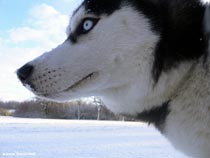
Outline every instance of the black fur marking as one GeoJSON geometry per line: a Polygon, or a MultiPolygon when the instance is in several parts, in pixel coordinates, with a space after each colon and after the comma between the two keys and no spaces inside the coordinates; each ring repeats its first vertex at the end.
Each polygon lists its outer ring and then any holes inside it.
{"type": "Polygon", "coordinates": [[[74,44],[78,41],[77,40],[75,35],[71,33],[68,37],[67,40],[68,40],[73,44],[74,44]]]}
{"type": "Polygon", "coordinates": [[[207,42],[208,40],[208,49],[209,53],[208,51],[206,58],[208,58],[210,54],[209,55],[210,51],[210,5],[209,3],[206,7],[205,18],[205,29],[206,33],[205,31],[207,42]]]}
{"type": "Polygon", "coordinates": [[[135,7],[149,19],[151,24],[151,29],[156,32],[160,35],[160,40],[157,45],[156,49],[154,53],[155,59],[152,72],[155,81],[158,82],[160,76],[163,71],[167,72],[172,68],[177,66],[181,62],[185,61],[196,60],[203,56],[205,57],[207,53],[207,40],[203,28],[203,22],[205,7],[201,5],[200,0],[142,0],[140,1],[134,0],[133,6],[135,7]]]}
{"type": "Polygon", "coordinates": [[[170,113],[169,106],[169,102],[167,102],[162,105],[162,106],[154,108],[150,110],[145,111],[137,115],[137,119],[142,120],[140,121],[148,122],[150,124],[154,124],[156,128],[160,130],[162,133],[164,130],[164,128],[165,122],[169,113],[170,113]]]}
{"type": "Polygon", "coordinates": [[[207,34],[210,34],[210,3],[207,7],[206,5],[205,19],[206,31],[207,34]]]}
{"type": "Polygon", "coordinates": [[[120,9],[120,5],[122,1],[123,0],[86,0],[83,2],[83,6],[84,5],[87,12],[89,13],[93,13],[97,15],[105,14],[109,15],[113,13],[115,11],[119,9],[120,9]]]}

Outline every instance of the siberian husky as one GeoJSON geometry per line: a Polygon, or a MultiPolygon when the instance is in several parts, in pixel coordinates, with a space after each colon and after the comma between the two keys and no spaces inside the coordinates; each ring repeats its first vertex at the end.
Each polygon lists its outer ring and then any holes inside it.
{"type": "Polygon", "coordinates": [[[209,30],[209,23],[210,19],[209,8],[203,4],[198,0],[85,0],[74,12],[67,30],[67,34],[68,38],[59,46],[25,65],[17,71],[18,77],[24,85],[36,94],[41,97],[59,101],[66,101],[81,97],[96,96],[100,96],[109,109],[116,113],[130,115],[138,119],[155,125],[159,131],[165,135],[177,149],[194,158],[210,158],[210,59],[208,50],[209,30]]]}

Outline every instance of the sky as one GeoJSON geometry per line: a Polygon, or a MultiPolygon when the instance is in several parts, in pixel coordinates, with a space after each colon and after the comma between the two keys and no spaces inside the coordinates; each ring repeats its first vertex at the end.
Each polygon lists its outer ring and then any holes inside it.
{"type": "Polygon", "coordinates": [[[73,11],[83,0],[0,0],[0,100],[7,101],[13,100],[18,101],[28,100],[32,99],[34,95],[22,86],[22,85],[18,80],[15,73],[17,69],[29,61],[40,55],[45,52],[50,50],[54,48],[65,40],[66,36],[65,32],[70,19],[70,17],[73,11]]]}

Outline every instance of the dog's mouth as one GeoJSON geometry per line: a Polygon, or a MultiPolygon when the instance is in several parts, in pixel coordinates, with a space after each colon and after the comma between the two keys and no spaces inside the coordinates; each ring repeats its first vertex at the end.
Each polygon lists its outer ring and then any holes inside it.
{"type": "Polygon", "coordinates": [[[76,82],[72,85],[66,89],[65,88],[64,92],[67,91],[74,90],[78,88],[82,87],[86,85],[95,79],[98,75],[98,73],[96,72],[94,72],[90,74],[80,80],[76,82]]]}
{"type": "MultiPolygon", "coordinates": [[[[83,88],[88,88],[87,86],[92,84],[91,83],[95,82],[96,78],[100,75],[99,74],[98,72],[94,72],[92,73],[91,73],[85,77],[84,77],[80,80],[79,80],[67,88],[60,91],[59,91],[52,93],[40,93],[33,89],[32,91],[38,96],[46,98],[56,98],[54,97],[59,96],[59,94],[71,91],[72,92],[74,92],[83,88]]],[[[90,88],[92,87],[88,87],[90,88]]]]}

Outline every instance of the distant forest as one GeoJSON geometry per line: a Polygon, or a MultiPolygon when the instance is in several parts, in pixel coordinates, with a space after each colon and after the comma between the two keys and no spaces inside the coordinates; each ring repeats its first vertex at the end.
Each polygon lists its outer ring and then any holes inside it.
{"type": "Polygon", "coordinates": [[[132,120],[132,118],[124,117],[125,116],[116,115],[107,109],[100,100],[101,99],[95,98],[93,102],[87,102],[83,100],[79,100],[70,102],[63,103],[59,103],[36,99],[30,101],[18,102],[13,101],[7,102],[0,101],[0,116],[10,116],[28,118],[39,118],[58,119],[62,119],[95,120],[132,120]]]}

